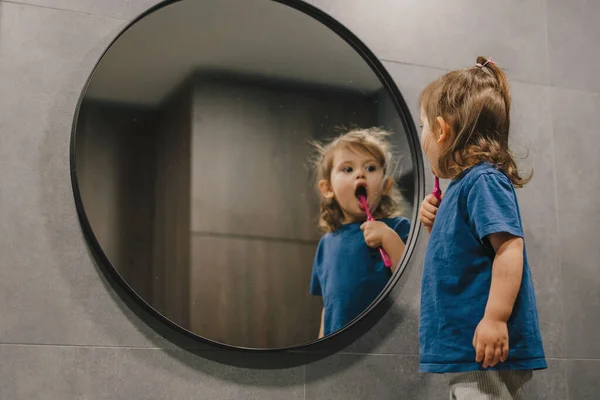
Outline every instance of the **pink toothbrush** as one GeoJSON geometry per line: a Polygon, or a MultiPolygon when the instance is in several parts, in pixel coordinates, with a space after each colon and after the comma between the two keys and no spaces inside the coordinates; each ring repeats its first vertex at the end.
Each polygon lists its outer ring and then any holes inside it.
{"type": "Polygon", "coordinates": [[[441,204],[441,198],[442,192],[439,186],[439,179],[437,176],[433,176],[435,177],[434,185],[434,189],[432,193],[438,200],[438,207],[440,202],[441,204]]]}
{"type": "MultiPolygon", "coordinates": [[[[367,219],[370,221],[374,220],[369,209],[366,197],[364,195],[360,195],[359,200],[361,204],[367,215],[367,219]]],[[[388,268],[390,268],[392,264],[390,258],[383,248],[379,247],[379,251],[385,266],[388,268]]]]}

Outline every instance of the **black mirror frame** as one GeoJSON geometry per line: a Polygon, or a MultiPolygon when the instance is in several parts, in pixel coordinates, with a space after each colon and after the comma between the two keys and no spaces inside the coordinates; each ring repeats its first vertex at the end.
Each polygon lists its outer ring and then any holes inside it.
{"type": "MultiPolygon", "coordinates": [[[[414,251],[421,226],[418,217],[418,206],[413,207],[413,212],[410,231],[405,252],[396,271],[384,289],[370,305],[358,316],[343,328],[328,336],[298,345],[279,348],[249,348],[225,344],[198,335],[176,324],[157,311],[136,293],[121,276],[105,254],[95,235],[85,212],[77,177],[75,150],[76,133],[81,105],[95,71],[109,49],[129,28],[148,15],[182,0],[163,0],[138,16],[124,27],[103,52],[86,81],[78,100],[74,115],[70,141],[70,169],[73,194],[79,220],[87,243],[100,269],[111,286],[121,298],[136,314],[156,331],[169,340],[172,333],[178,334],[202,346],[207,344],[221,348],[257,352],[272,352],[308,349],[325,341],[330,341],[350,329],[376,308],[391,291],[403,274],[414,251]]],[[[416,178],[413,204],[418,205],[425,192],[424,164],[417,130],[406,103],[394,81],[382,64],[370,50],[352,33],[340,23],[319,9],[301,0],[270,0],[291,7],[324,24],[348,43],[363,59],[377,76],[392,100],[407,134],[414,170],[412,175],[416,178]]]]}

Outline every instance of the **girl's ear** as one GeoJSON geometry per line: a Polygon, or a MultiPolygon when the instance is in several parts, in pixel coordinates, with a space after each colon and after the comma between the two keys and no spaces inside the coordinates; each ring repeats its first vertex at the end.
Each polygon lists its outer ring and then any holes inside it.
{"type": "Polygon", "coordinates": [[[318,183],[318,188],[320,192],[323,197],[330,200],[334,198],[334,193],[328,180],[320,180],[318,183]]]}
{"type": "Polygon", "coordinates": [[[388,177],[387,179],[386,177],[383,187],[383,193],[384,195],[388,195],[390,193],[393,183],[392,179],[388,177]]]}
{"type": "Polygon", "coordinates": [[[440,133],[438,138],[437,139],[437,144],[441,144],[450,140],[453,134],[452,128],[448,122],[443,118],[443,117],[439,116],[435,119],[440,129],[440,133]]]}

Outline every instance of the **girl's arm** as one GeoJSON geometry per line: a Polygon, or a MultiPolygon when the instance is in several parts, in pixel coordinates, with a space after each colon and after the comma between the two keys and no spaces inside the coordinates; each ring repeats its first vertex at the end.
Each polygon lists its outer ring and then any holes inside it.
{"type": "Polygon", "coordinates": [[[391,267],[392,272],[395,272],[397,266],[405,250],[405,245],[397,232],[382,221],[367,221],[360,226],[364,234],[366,244],[372,248],[382,247],[390,258],[392,264],[391,267]]]}
{"type": "Polygon", "coordinates": [[[523,269],[523,239],[507,233],[496,233],[488,236],[490,242],[496,253],[493,263],[492,270],[492,278],[489,296],[484,316],[499,321],[507,322],[512,313],[513,307],[521,285],[523,269]]]}
{"type": "Polygon", "coordinates": [[[319,334],[318,338],[320,339],[324,337],[324,318],[325,308],[323,307],[321,315],[321,323],[320,327],[319,334]]]}
{"type": "Polygon", "coordinates": [[[506,233],[497,233],[487,236],[496,253],[492,267],[492,276],[490,290],[484,316],[476,328],[473,340],[473,345],[476,352],[476,362],[481,362],[483,367],[495,366],[499,362],[505,362],[509,354],[509,335],[507,322],[512,313],[513,307],[521,285],[523,268],[523,242],[522,238],[506,233]]]}
{"type": "Polygon", "coordinates": [[[395,271],[404,253],[405,249],[405,244],[397,233],[393,229],[389,228],[386,233],[383,237],[382,243],[382,247],[390,257],[392,264],[391,269],[392,273],[395,271]]]}

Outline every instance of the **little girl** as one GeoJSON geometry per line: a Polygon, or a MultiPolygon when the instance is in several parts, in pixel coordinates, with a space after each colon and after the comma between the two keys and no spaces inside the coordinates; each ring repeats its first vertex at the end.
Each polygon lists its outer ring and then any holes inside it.
{"type": "Polygon", "coordinates": [[[389,175],[391,153],[386,138],[390,133],[376,128],[362,130],[358,129],[347,132],[326,145],[316,144],[318,154],[315,164],[321,211],[318,226],[327,233],[320,240],[314,260],[310,291],[312,295],[324,297],[319,339],[344,327],[368,307],[383,289],[399,263],[405,248],[405,244],[410,228],[409,220],[399,216],[399,192],[389,175]],[[369,209],[376,221],[366,221],[366,214],[357,198],[361,192],[366,196],[369,209]],[[392,268],[386,268],[378,250],[381,246],[391,258],[392,268]]]}
{"type": "Polygon", "coordinates": [[[424,264],[421,295],[420,340],[420,368],[422,372],[453,373],[450,382],[450,399],[518,399],[523,384],[531,378],[533,370],[547,368],[539,327],[533,282],[526,255],[521,217],[514,187],[520,188],[531,180],[520,175],[508,147],[511,100],[506,76],[492,60],[479,57],[473,67],[447,73],[430,84],[421,94],[419,102],[422,131],[421,145],[435,175],[451,181],[440,204],[432,194],[426,197],[420,207],[420,219],[430,233],[424,264]]]}

